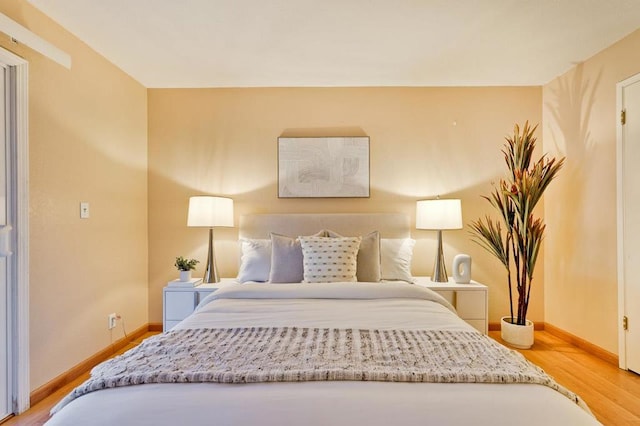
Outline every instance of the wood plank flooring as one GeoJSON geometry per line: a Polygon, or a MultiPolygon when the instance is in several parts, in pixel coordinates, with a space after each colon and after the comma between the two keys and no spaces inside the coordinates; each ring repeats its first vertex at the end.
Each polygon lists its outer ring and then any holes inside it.
{"type": "MultiPolygon", "coordinates": [[[[536,331],[536,340],[533,349],[520,351],[524,356],[541,367],[561,384],[581,396],[589,406],[594,414],[603,425],[620,426],[640,426],[640,376],[619,369],[615,366],[589,354],[578,348],[543,331],[536,331]]],[[[88,372],[86,374],[48,397],[21,415],[10,419],[1,425],[6,426],[31,426],[42,425],[49,417],[49,410],[68,392],[88,378],[88,372]]],[[[158,333],[149,332],[115,355],[130,349],[145,338],[158,333]]],[[[500,332],[489,332],[491,337],[500,341],[500,332]]]]}
{"type": "MultiPolygon", "coordinates": [[[[640,376],[620,369],[616,366],[592,355],[544,331],[535,331],[535,345],[530,350],[519,350],[527,359],[541,367],[559,383],[580,396],[587,404],[598,420],[605,425],[618,426],[640,426],[640,376]]],[[[499,331],[493,331],[488,334],[496,340],[502,343],[499,331]]]]}
{"type": "MultiPolygon", "coordinates": [[[[49,413],[52,407],[67,394],[76,387],[89,378],[89,372],[87,372],[76,379],[58,390],[41,401],[19,416],[13,417],[1,424],[4,426],[36,426],[43,425],[49,418],[49,413]]],[[[113,354],[114,357],[123,353],[139,344],[143,340],[160,332],[147,332],[146,334],[128,344],[127,346],[113,354]]]]}

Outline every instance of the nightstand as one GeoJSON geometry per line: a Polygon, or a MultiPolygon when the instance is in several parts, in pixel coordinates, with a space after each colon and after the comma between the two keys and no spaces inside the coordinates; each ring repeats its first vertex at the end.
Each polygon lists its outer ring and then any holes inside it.
{"type": "Polygon", "coordinates": [[[488,290],[487,286],[474,281],[467,284],[458,284],[450,278],[448,282],[435,282],[431,281],[430,277],[414,277],[417,285],[424,286],[433,290],[441,295],[455,307],[459,317],[484,334],[488,334],[488,290]]]}
{"type": "Polygon", "coordinates": [[[234,278],[222,278],[220,283],[202,284],[195,287],[174,287],[166,286],[163,290],[163,330],[168,331],[193,312],[202,299],[223,286],[232,284],[236,282],[234,278]]]}

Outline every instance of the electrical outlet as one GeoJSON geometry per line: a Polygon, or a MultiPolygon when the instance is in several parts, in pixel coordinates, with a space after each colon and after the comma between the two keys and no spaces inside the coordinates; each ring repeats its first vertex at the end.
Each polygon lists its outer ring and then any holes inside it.
{"type": "Polygon", "coordinates": [[[108,315],[108,329],[110,330],[116,327],[117,315],[116,313],[112,313],[108,315]]]}

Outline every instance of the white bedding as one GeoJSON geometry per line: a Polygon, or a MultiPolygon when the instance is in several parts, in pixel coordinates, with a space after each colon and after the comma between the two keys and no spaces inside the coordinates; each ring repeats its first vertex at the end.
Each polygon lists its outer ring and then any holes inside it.
{"type": "MultiPolygon", "coordinates": [[[[47,425],[162,425],[166,424],[201,425],[209,424],[224,425],[386,425],[390,424],[479,425],[582,425],[599,424],[589,413],[561,394],[545,386],[529,384],[453,384],[366,382],[291,382],[283,383],[228,384],[208,383],[174,384],[151,384],[108,389],[90,393],[73,401],[53,417],[47,425]]],[[[337,284],[248,284],[228,287],[213,294],[202,303],[193,315],[183,321],[175,328],[223,327],[227,328],[253,326],[276,327],[286,326],[385,329],[429,329],[474,330],[456,316],[446,301],[427,289],[406,284],[341,283],[337,284]]]]}
{"type": "Polygon", "coordinates": [[[229,286],[213,293],[203,300],[194,314],[180,323],[175,328],[223,327],[228,328],[254,326],[270,327],[289,326],[327,328],[325,327],[386,329],[396,328],[403,329],[446,328],[460,330],[473,330],[471,326],[452,314],[455,310],[446,300],[436,293],[422,287],[405,283],[353,283],[299,284],[248,284],[229,286]]]}

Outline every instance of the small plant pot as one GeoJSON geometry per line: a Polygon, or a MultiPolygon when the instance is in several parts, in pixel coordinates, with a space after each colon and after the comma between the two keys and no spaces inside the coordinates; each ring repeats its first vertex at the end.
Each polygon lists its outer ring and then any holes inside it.
{"type": "Polygon", "coordinates": [[[179,271],[180,275],[180,281],[186,282],[187,281],[191,280],[192,271],[191,270],[185,271],[181,270],[179,271]]]}
{"type": "Polygon", "coordinates": [[[506,343],[515,348],[520,349],[530,349],[534,342],[534,324],[531,320],[526,320],[526,325],[522,325],[512,324],[512,317],[501,317],[501,337],[506,343]]]}

